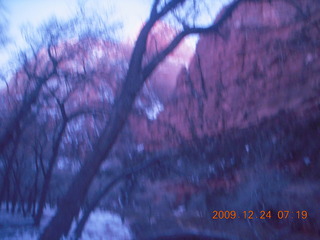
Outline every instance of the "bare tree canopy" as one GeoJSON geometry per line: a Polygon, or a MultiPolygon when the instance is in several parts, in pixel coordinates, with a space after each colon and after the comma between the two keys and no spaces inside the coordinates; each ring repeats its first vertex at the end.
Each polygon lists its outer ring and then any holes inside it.
{"type": "Polygon", "coordinates": [[[168,14],[185,7],[189,1],[185,0],[176,0],[166,1],[154,0],[149,18],[140,32],[136,41],[131,57],[124,84],[121,91],[116,100],[111,112],[110,118],[100,136],[91,153],[87,156],[84,164],[79,173],[72,182],[68,191],[63,198],[60,204],[57,212],[40,238],[43,240],[48,239],[59,240],[62,235],[67,235],[69,231],[73,218],[79,213],[79,210],[87,194],[89,187],[101,165],[108,155],[128,117],[133,105],[135,98],[146,80],[160,63],[172,52],[185,37],[191,34],[196,34],[209,32],[213,33],[218,31],[223,24],[232,14],[239,4],[246,0],[237,0],[228,5],[223,14],[217,21],[206,27],[190,26],[185,22],[183,22],[183,28],[166,47],[154,55],[152,59],[143,65],[143,60],[146,50],[146,46],[149,34],[152,29],[157,22],[168,14]]]}
{"type": "Polygon", "coordinates": [[[62,72],[58,69],[62,69],[65,62],[76,58],[75,54],[71,52],[76,49],[71,49],[67,50],[70,41],[80,41],[88,38],[87,45],[91,41],[88,39],[112,40],[113,32],[116,26],[105,23],[98,17],[87,15],[81,10],[75,17],[67,21],[59,21],[54,18],[50,19],[48,23],[43,24],[38,30],[38,34],[26,32],[25,36],[31,48],[20,53],[21,68],[25,73],[29,83],[35,81],[35,85],[30,85],[18,110],[6,127],[0,134],[0,154],[12,140],[18,127],[21,122],[30,112],[32,105],[36,103],[40,93],[45,85],[52,79],[59,76],[62,72]],[[41,66],[41,61],[48,61],[46,67],[41,66]],[[65,48],[64,51],[61,52],[61,48],[65,48]]]}

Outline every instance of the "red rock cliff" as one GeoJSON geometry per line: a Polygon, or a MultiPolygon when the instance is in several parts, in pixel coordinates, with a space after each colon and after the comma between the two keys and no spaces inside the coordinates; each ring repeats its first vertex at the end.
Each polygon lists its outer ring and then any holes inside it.
{"type": "Polygon", "coordinates": [[[131,123],[136,134],[137,141],[151,148],[176,143],[182,138],[190,139],[196,135],[200,137],[207,135],[212,135],[231,128],[245,127],[258,122],[263,118],[273,116],[281,111],[293,111],[300,114],[310,110],[314,105],[320,102],[320,2],[313,0],[301,0],[293,1],[276,0],[270,1],[242,3],[218,34],[210,34],[201,36],[197,46],[196,51],[188,69],[181,69],[174,92],[174,96],[159,115],[156,120],[152,121],[139,117],[132,117],[131,123]]]}

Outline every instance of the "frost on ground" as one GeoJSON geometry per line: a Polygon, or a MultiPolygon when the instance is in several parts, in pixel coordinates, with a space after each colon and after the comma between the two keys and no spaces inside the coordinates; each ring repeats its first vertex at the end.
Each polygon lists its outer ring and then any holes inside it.
{"type": "MultiPolygon", "coordinates": [[[[121,218],[117,215],[104,211],[98,210],[93,212],[90,217],[82,236],[81,240],[101,240],[105,239],[118,240],[131,240],[130,231],[128,227],[122,223],[121,218]]],[[[48,222],[53,215],[55,211],[47,208],[45,211],[44,216],[39,229],[33,227],[33,222],[31,217],[27,217],[25,218],[19,213],[14,214],[8,213],[2,209],[0,211],[0,240],[37,240],[39,233],[44,227],[48,222]]],[[[70,237],[65,240],[73,239],[70,237]]]]}
{"type": "Polygon", "coordinates": [[[121,218],[117,215],[107,212],[98,210],[92,213],[84,231],[82,238],[82,240],[101,240],[105,239],[116,240],[131,240],[129,228],[122,223],[121,218]]]}

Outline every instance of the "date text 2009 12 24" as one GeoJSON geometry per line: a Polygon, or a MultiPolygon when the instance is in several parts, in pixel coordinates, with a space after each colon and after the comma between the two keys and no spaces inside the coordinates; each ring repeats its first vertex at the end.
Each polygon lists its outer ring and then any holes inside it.
{"type": "Polygon", "coordinates": [[[298,211],[281,210],[277,211],[265,211],[263,210],[259,212],[251,211],[252,210],[239,212],[233,210],[231,211],[219,211],[215,210],[211,212],[213,213],[212,219],[216,220],[219,219],[272,219],[307,219],[308,217],[308,213],[306,210],[298,211]]]}

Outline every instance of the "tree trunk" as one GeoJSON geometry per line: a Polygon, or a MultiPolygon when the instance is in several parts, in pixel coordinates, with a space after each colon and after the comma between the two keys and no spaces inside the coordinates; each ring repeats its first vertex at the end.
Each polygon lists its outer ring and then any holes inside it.
{"type": "Polygon", "coordinates": [[[74,233],[74,236],[75,240],[76,240],[80,239],[85,226],[89,218],[91,213],[94,209],[95,208],[91,209],[88,207],[89,208],[84,208],[83,213],[80,220],[77,225],[76,229],[74,233]]]}
{"type": "Polygon", "coordinates": [[[67,121],[64,119],[61,127],[57,137],[53,144],[52,155],[49,161],[49,166],[47,171],[44,177],[44,181],[40,197],[38,206],[38,210],[34,218],[34,224],[35,226],[39,226],[43,213],[44,208],[46,201],[47,194],[49,190],[51,180],[54,167],[57,160],[60,145],[65,129],[67,125],[67,121]]]}
{"type": "MultiPolygon", "coordinates": [[[[15,161],[15,156],[20,139],[19,137],[16,139],[15,140],[12,151],[8,159],[8,162],[7,167],[5,171],[5,174],[3,178],[3,181],[0,192],[0,201],[1,203],[3,199],[4,201],[4,197],[6,190],[6,189],[9,185],[10,184],[9,180],[11,172],[13,168],[13,165],[15,161]]],[[[17,131],[20,133],[21,131],[22,130],[17,131]]]]}
{"type": "Polygon", "coordinates": [[[111,149],[120,131],[123,126],[132,106],[135,95],[136,94],[130,93],[119,99],[118,103],[114,107],[114,113],[109,122],[106,129],[101,136],[93,151],[87,158],[78,175],[74,179],[68,191],[61,201],[56,215],[54,216],[49,225],[39,239],[46,240],[59,240],[62,235],[67,235],[73,219],[79,212],[81,206],[86,197],[87,192],[91,183],[101,164],[111,149]]]}
{"type": "Polygon", "coordinates": [[[142,60],[146,50],[146,45],[148,36],[155,23],[169,12],[185,2],[185,0],[173,0],[169,1],[159,10],[159,1],[155,0],[151,12],[150,17],[142,29],[137,40],[130,60],[129,67],[124,84],[121,90],[120,94],[116,100],[111,112],[110,118],[100,136],[91,153],[85,158],[85,162],[80,171],[74,178],[67,192],[62,199],[56,214],[51,221],[40,237],[40,240],[59,240],[62,235],[67,235],[74,218],[79,212],[81,206],[85,199],[90,186],[103,161],[106,159],[126,121],[131,110],[136,96],[141,89],[145,80],[149,77],[154,70],[178,45],[187,35],[195,33],[201,33],[218,31],[219,28],[224,22],[231,15],[233,11],[242,0],[237,0],[230,4],[218,21],[206,28],[200,28],[194,27],[186,28],[177,35],[164,49],[154,56],[152,60],[144,66],[142,66],[142,60]]]}
{"type": "Polygon", "coordinates": [[[143,28],[139,36],[129,64],[129,68],[124,85],[118,98],[113,107],[109,120],[95,145],[93,150],[87,157],[83,166],[73,180],[67,192],[60,202],[56,215],[52,219],[48,226],[40,237],[41,240],[59,240],[62,235],[67,235],[71,226],[74,216],[78,215],[80,208],[86,197],[89,188],[102,163],[109,153],[126,121],[131,110],[136,96],[142,87],[144,80],[143,81],[141,70],[142,58],[146,48],[146,42],[148,34],[154,23],[147,23],[143,28]]]}
{"type": "MultiPolygon", "coordinates": [[[[30,200],[32,216],[35,217],[36,215],[36,206],[38,193],[38,189],[39,173],[39,162],[41,157],[42,157],[40,153],[39,155],[36,149],[35,165],[36,167],[35,179],[32,191],[31,190],[32,198],[30,200]]],[[[37,146],[36,147],[37,149],[37,146]]]]}
{"type": "Polygon", "coordinates": [[[14,214],[15,212],[17,201],[18,195],[17,190],[15,187],[13,190],[13,194],[11,202],[11,214],[14,214]]]}
{"type": "MultiPolygon", "coordinates": [[[[13,169],[12,171],[13,175],[14,185],[14,192],[18,195],[15,198],[15,204],[19,204],[18,206],[22,212],[25,217],[26,215],[26,213],[24,203],[24,198],[21,191],[21,175],[13,169]],[[20,199],[19,203],[18,201],[18,196],[20,199]]],[[[17,165],[18,170],[19,168],[18,161],[17,163],[16,161],[17,165]]],[[[19,208],[18,209],[19,211],[19,208]]]]}

